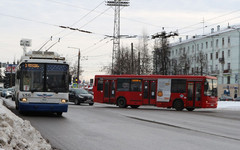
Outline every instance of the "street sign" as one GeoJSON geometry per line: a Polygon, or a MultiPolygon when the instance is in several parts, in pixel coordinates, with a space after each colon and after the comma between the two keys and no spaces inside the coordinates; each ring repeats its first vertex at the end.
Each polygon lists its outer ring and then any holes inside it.
{"type": "Polygon", "coordinates": [[[78,88],[78,84],[77,83],[73,83],[72,87],[74,88],[78,88]]]}

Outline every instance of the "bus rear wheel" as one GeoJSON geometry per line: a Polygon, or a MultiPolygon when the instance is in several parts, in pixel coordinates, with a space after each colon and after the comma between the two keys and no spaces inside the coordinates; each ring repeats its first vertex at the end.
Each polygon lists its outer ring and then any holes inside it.
{"type": "Polygon", "coordinates": [[[192,111],[196,108],[185,108],[189,111],[192,111]]]}
{"type": "Polygon", "coordinates": [[[119,98],[118,101],[118,106],[121,108],[126,108],[127,107],[125,98],[119,98]]]}
{"type": "Polygon", "coordinates": [[[139,107],[139,105],[131,105],[131,108],[135,108],[135,109],[139,107]]]}
{"type": "Polygon", "coordinates": [[[184,104],[182,100],[176,100],[173,105],[176,110],[178,111],[182,111],[184,108],[184,104]]]}

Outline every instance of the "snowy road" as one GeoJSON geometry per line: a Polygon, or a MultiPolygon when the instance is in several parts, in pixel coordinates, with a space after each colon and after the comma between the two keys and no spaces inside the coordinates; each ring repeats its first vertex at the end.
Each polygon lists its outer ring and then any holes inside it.
{"type": "MultiPolygon", "coordinates": [[[[133,109],[129,108],[125,109],[121,109],[111,105],[99,104],[95,104],[94,106],[82,105],[83,106],[69,105],[69,113],[64,113],[62,117],[57,117],[51,114],[31,114],[24,116],[20,115],[21,118],[29,120],[34,127],[41,132],[42,135],[49,140],[53,147],[63,150],[85,150],[108,150],[112,149],[117,150],[129,149],[134,150],[147,150],[166,149],[171,150],[175,149],[194,150],[214,150],[239,149],[240,141],[240,122],[239,107],[224,107],[223,106],[218,109],[206,109],[196,110],[192,112],[184,111],[180,112],[148,106],[142,107],[138,109],[133,109]]],[[[12,111],[19,115],[15,110],[12,111]]]]}

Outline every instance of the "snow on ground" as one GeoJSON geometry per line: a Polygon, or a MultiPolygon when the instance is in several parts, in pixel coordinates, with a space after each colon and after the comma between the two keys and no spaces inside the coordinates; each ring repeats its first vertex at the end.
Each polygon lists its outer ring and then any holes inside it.
{"type": "Polygon", "coordinates": [[[39,131],[32,127],[29,121],[25,120],[23,120],[14,114],[8,109],[3,105],[3,101],[0,99],[0,150],[47,150],[51,150],[52,149],[50,144],[42,137],[39,131]]]}
{"type": "MultiPolygon", "coordinates": [[[[14,114],[8,109],[3,105],[3,102],[1,98],[0,101],[0,150],[30,150],[52,150],[51,145],[48,143],[46,141],[36,129],[32,127],[29,121],[25,120],[23,120],[14,114]]],[[[230,110],[239,111],[240,109],[240,100],[239,102],[227,101],[219,101],[218,104],[218,110],[230,110]]]]}
{"type": "Polygon", "coordinates": [[[240,101],[219,101],[218,104],[218,108],[216,109],[222,110],[220,109],[231,110],[240,110],[240,101]]]}

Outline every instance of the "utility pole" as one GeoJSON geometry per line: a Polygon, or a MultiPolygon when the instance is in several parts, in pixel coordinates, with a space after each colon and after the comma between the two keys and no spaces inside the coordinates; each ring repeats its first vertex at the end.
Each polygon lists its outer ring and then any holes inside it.
{"type": "Polygon", "coordinates": [[[78,59],[78,63],[77,76],[78,83],[79,83],[79,79],[80,69],[80,50],[79,48],[78,59]]]}
{"type": "Polygon", "coordinates": [[[167,75],[167,63],[169,63],[166,59],[166,58],[168,55],[166,49],[166,45],[165,45],[167,41],[167,38],[175,36],[178,36],[178,33],[177,32],[173,32],[167,33],[164,31],[162,31],[162,32],[154,34],[153,36],[152,34],[152,39],[156,39],[156,38],[160,40],[161,40],[161,46],[156,49],[155,50],[155,56],[156,54],[155,58],[156,58],[155,64],[156,62],[155,66],[156,70],[155,72],[156,74],[160,74],[167,75]],[[162,61],[161,62],[161,66],[158,66],[159,61],[158,60],[162,61]],[[159,72],[158,71],[158,67],[160,67],[161,68],[159,72]]]}
{"type": "MultiPolygon", "coordinates": [[[[114,62],[116,58],[116,57],[120,57],[120,7],[125,7],[129,6],[129,0],[108,0],[110,1],[106,1],[106,5],[109,6],[114,6],[114,12],[115,10],[114,17],[114,26],[113,39],[113,43],[112,60],[112,74],[117,74],[114,71],[114,62]],[[118,56],[116,56],[117,54],[118,52],[118,56]]],[[[117,69],[118,71],[120,67],[120,66],[118,64],[117,69]]]]}
{"type": "Polygon", "coordinates": [[[79,50],[78,55],[78,61],[77,74],[77,80],[79,83],[80,70],[80,59],[81,57],[80,52],[80,48],[73,47],[69,47],[67,48],[78,49],[79,50]]]}

